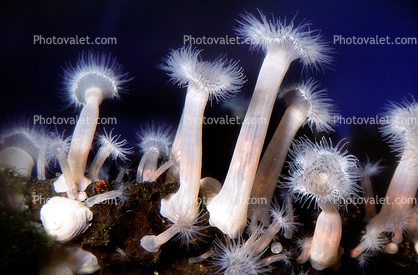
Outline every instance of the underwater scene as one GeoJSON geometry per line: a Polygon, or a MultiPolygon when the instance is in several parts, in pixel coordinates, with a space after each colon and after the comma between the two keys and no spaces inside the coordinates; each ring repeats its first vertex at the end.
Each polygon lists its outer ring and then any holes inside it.
{"type": "Polygon", "coordinates": [[[78,1],[3,1],[0,13],[0,264],[2,274],[386,274],[418,274],[418,1],[280,1],[78,1]]]}

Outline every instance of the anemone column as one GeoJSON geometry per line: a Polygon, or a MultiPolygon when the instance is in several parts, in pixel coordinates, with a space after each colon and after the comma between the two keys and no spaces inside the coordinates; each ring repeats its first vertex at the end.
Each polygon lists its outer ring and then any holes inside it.
{"type": "Polygon", "coordinates": [[[226,234],[233,238],[239,237],[245,227],[247,218],[248,203],[268,126],[271,114],[282,80],[290,65],[295,60],[300,58],[305,65],[317,67],[331,62],[331,58],[326,54],[330,51],[320,34],[310,30],[307,23],[295,27],[293,21],[288,25],[276,19],[269,21],[260,11],[261,22],[252,15],[248,13],[242,16],[243,21],[237,31],[238,35],[245,41],[250,42],[252,48],[262,49],[266,53],[257,81],[252,98],[245,117],[235,148],[228,172],[223,187],[220,192],[209,204],[207,208],[210,213],[210,224],[217,227],[226,234]]]}
{"type": "MultiPolygon", "coordinates": [[[[74,131],[68,155],[68,160],[73,176],[74,181],[78,186],[78,190],[83,191],[91,181],[84,176],[87,160],[94,136],[99,116],[99,106],[104,98],[118,98],[121,86],[130,79],[126,79],[127,73],[123,74],[121,72],[122,67],[113,59],[104,55],[82,52],[80,55],[75,67],[69,66],[64,72],[64,84],[66,85],[67,99],[70,103],[79,106],[84,106],[81,112],[74,131]]],[[[56,192],[65,191],[60,188],[63,179],[59,179],[55,184],[56,192]]]]}

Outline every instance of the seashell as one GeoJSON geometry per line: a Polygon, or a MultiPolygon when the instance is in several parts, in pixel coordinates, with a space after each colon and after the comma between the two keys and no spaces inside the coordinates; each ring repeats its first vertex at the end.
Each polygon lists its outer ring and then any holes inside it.
{"type": "Polygon", "coordinates": [[[74,239],[83,233],[90,226],[89,221],[91,221],[93,217],[93,213],[88,208],[78,201],[62,197],[53,197],[41,208],[40,215],[43,226],[48,235],[49,235],[59,242],[64,243],[74,239]]]}
{"type": "Polygon", "coordinates": [[[38,275],[55,275],[59,274],[63,275],[84,274],[90,274],[95,272],[100,269],[97,259],[93,254],[78,247],[65,247],[59,246],[46,253],[41,255],[39,259],[39,264],[38,275]]]}

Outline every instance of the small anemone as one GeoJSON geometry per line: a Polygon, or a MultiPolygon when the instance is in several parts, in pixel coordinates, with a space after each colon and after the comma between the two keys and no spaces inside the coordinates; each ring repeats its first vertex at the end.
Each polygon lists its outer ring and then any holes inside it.
{"type": "Polygon", "coordinates": [[[296,239],[296,241],[297,249],[300,250],[301,254],[298,256],[297,261],[300,264],[305,263],[309,258],[310,251],[310,247],[312,242],[312,235],[302,235],[296,239]]]}
{"type": "Polygon", "coordinates": [[[91,207],[96,204],[102,203],[108,201],[115,201],[115,200],[119,203],[120,207],[131,202],[132,198],[131,199],[132,194],[128,189],[130,185],[130,183],[120,183],[122,184],[118,184],[118,186],[116,190],[114,190],[96,195],[89,198],[84,202],[84,206],[91,207]]]}
{"type": "Polygon", "coordinates": [[[272,220],[272,224],[277,224],[280,226],[280,230],[282,230],[282,232],[293,232],[297,231],[297,225],[302,225],[299,223],[294,221],[295,217],[292,211],[292,213],[286,213],[286,211],[285,207],[280,207],[278,203],[273,203],[271,208],[270,211],[270,216],[272,220]]]}
{"type": "Polygon", "coordinates": [[[136,135],[140,143],[138,144],[141,149],[142,153],[145,154],[150,151],[154,149],[158,150],[159,154],[167,154],[172,143],[172,127],[162,124],[157,126],[153,123],[147,124],[143,127],[142,126],[140,131],[136,131],[136,135]]]}
{"type": "Polygon", "coordinates": [[[243,240],[241,237],[236,240],[227,238],[225,244],[221,241],[219,239],[215,240],[214,254],[210,257],[213,259],[209,262],[215,270],[216,274],[249,274],[253,275],[260,274],[264,274],[271,271],[272,269],[268,264],[261,259],[262,253],[255,255],[249,250],[244,248],[243,240]]]}
{"type": "Polygon", "coordinates": [[[362,237],[361,241],[366,248],[365,251],[369,254],[373,255],[377,255],[379,253],[383,250],[383,246],[388,242],[382,234],[377,235],[375,234],[367,234],[367,233],[362,237]]]}
{"type": "Polygon", "coordinates": [[[373,257],[373,254],[367,253],[363,253],[356,259],[358,260],[358,264],[359,268],[363,268],[362,269],[366,268],[369,263],[371,257],[373,257]]]}
{"type": "Polygon", "coordinates": [[[250,235],[250,239],[244,242],[241,236],[237,240],[226,237],[224,243],[217,238],[215,241],[215,246],[208,252],[197,258],[196,259],[211,257],[210,264],[215,270],[216,274],[251,274],[249,275],[265,274],[269,272],[273,269],[270,265],[271,264],[279,261],[284,263],[286,267],[292,266],[289,260],[292,256],[292,252],[283,249],[278,253],[262,258],[261,257],[266,252],[267,247],[260,251],[255,250],[250,240],[252,238],[250,235]]]}
{"type": "Polygon", "coordinates": [[[133,194],[131,190],[129,190],[129,188],[131,185],[132,184],[128,182],[126,183],[120,183],[116,185],[118,187],[114,190],[119,193],[121,194],[117,196],[117,199],[118,203],[120,206],[121,207],[125,205],[129,205],[134,199],[132,196],[133,194]]]}
{"type": "Polygon", "coordinates": [[[58,159],[57,155],[58,156],[61,152],[66,154],[69,150],[71,141],[71,136],[66,138],[64,138],[64,133],[60,134],[55,132],[51,132],[49,136],[50,140],[46,154],[46,157],[48,161],[55,161],[54,165],[58,159]]]}
{"type": "Polygon", "coordinates": [[[159,158],[164,156],[168,154],[173,141],[172,128],[167,126],[163,124],[157,126],[153,123],[147,124],[143,127],[141,127],[141,130],[136,132],[137,137],[140,141],[139,146],[143,154],[143,155],[137,169],[137,182],[152,181],[157,178],[152,178],[157,170],[158,162],[159,158]]]}
{"type": "Polygon", "coordinates": [[[185,222],[181,222],[180,218],[180,222],[173,224],[179,232],[177,236],[172,240],[176,240],[174,241],[180,240],[180,245],[181,247],[186,246],[187,251],[189,248],[191,244],[195,247],[199,247],[196,241],[201,239],[199,238],[202,237],[208,237],[200,231],[207,229],[209,226],[196,225],[202,222],[203,217],[200,213],[199,216],[194,222],[194,223],[185,222]]]}
{"type": "Polygon", "coordinates": [[[186,246],[187,251],[191,243],[194,246],[198,246],[196,240],[200,236],[207,236],[200,232],[209,226],[200,226],[196,224],[201,223],[202,215],[192,216],[185,214],[177,214],[176,217],[176,223],[174,223],[165,231],[157,236],[153,235],[146,235],[141,239],[140,243],[143,248],[149,252],[153,253],[157,252],[162,245],[171,239],[174,235],[179,234],[174,240],[180,240],[180,246],[186,246]]]}
{"type": "Polygon", "coordinates": [[[110,156],[115,160],[119,158],[124,161],[128,160],[127,155],[132,153],[132,148],[128,148],[124,147],[128,142],[124,140],[119,141],[120,135],[116,136],[112,136],[113,129],[108,133],[103,129],[104,134],[98,135],[98,143],[100,147],[88,171],[88,177],[95,181],[99,181],[99,174],[101,170],[106,159],[110,156]]]}
{"type": "Polygon", "coordinates": [[[108,134],[103,128],[103,134],[98,135],[98,144],[102,147],[108,148],[110,152],[110,156],[112,156],[113,160],[118,159],[125,161],[129,159],[125,156],[131,154],[132,154],[132,148],[126,148],[122,147],[124,146],[128,143],[126,139],[119,141],[120,135],[115,136],[112,136],[113,128],[108,134]]]}
{"type": "Polygon", "coordinates": [[[311,199],[318,203],[324,203],[329,202],[337,206],[345,205],[346,200],[351,196],[358,196],[357,194],[362,188],[354,182],[358,180],[357,171],[357,158],[352,155],[348,155],[347,150],[343,151],[344,144],[340,141],[334,148],[330,139],[329,143],[324,136],[319,144],[311,142],[307,137],[303,137],[293,142],[292,150],[289,150],[292,161],[290,164],[290,177],[283,177],[289,181],[286,185],[291,188],[291,192],[300,194],[299,200],[303,198],[307,200],[311,199]]]}
{"type": "Polygon", "coordinates": [[[112,257],[112,259],[116,261],[120,265],[124,268],[126,263],[132,263],[132,260],[137,258],[135,255],[138,249],[137,242],[133,241],[135,240],[128,239],[125,243],[126,245],[125,249],[123,249],[119,247],[115,247],[115,253],[112,257]]]}
{"type": "Polygon", "coordinates": [[[366,161],[364,162],[360,162],[358,166],[359,170],[358,169],[358,173],[360,176],[364,176],[371,177],[380,174],[386,167],[381,165],[382,159],[371,161],[368,155],[366,155],[366,161]]]}

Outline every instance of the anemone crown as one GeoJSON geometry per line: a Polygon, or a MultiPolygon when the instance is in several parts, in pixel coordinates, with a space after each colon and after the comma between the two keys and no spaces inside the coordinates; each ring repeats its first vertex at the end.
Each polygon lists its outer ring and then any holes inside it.
{"type": "Polygon", "coordinates": [[[47,152],[47,160],[49,160],[56,159],[58,155],[62,152],[67,153],[69,150],[71,141],[71,137],[64,138],[64,134],[61,134],[52,132],[49,136],[50,140],[49,147],[48,145],[47,152]]]}
{"type": "Polygon", "coordinates": [[[168,153],[170,147],[172,143],[172,128],[168,127],[164,124],[156,126],[152,122],[151,124],[147,124],[143,127],[141,127],[141,130],[136,132],[137,137],[141,142],[138,144],[144,154],[145,153],[151,150],[156,149],[161,153],[168,153]]]}
{"type": "Polygon", "coordinates": [[[108,55],[83,51],[80,54],[75,66],[74,68],[70,62],[64,70],[64,75],[65,97],[70,104],[75,104],[77,107],[86,104],[85,94],[88,89],[93,88],[99,88],[103,94],[103,98],[119,98],[119,92],[123,90],[123,85],[131,79],[127,79],[127,73],[122,73],[122,66],[117,63],[115,58],[111,58],[110,54],[108,55]]]}
{"type": "Polygon", "coordinates": [[[201,50],[194,49],[190,46],[186,47],[183,47],[177,50],[172,50],[168,57],[164,60],[166,64],[164,65],[160,65],[160,68],[168,72],[168,74],[171,78],[172,82],[182,87],[188,87],[192,86],[209,93],[211,101],[214,97],[217,102],[222,101],[236,94],[245,82],[245,77],[243,73],[243,69],[239,66],[237,62],[228,61],[227,59],[219,58],[212,62],[205,61],[201,61],[199,57],[201,50]]]}
{"type": "Polygon", "coordinates": [[[226,244],[222,243],[219,239],[215,240],[214,254],[212,257],[211,265],[212,265],[218,274],[265,274],[273,269],[265,262],[261,259],[262,253],[255,255],[248,249],[244,248],[243,240],[240,236],[236,242],[234,239],[226,239],[226,244]]]}
{"type": "Polygon", "coordinates": [[[388,111],[381,115],[384,118],[388,120],[388,123],[380,128],[381,133],[389,142],[392,149],[396,152],[401,153],[406,150],[417,153],[418,149],[418,101],[417,103],[412,95],[412,101],[407,100],[406,98],[400,103],[390,102],[386,109],[388,111]]]}
{"type": "Polygon", "coordinates": [[[311,23],[302,21],[299,25],[296,26],[293,19],[287,24],[286,19],[282,21],[273,17],[270,21],[262,12],[258,10],[261,20],[259,20],[251,13],[247,12],[241,15],[242,21],[236,20],[241,26],[235,29],[237,35],[241,37],[246,43],[250,43],[252,49],[261,49],[266,52],[273,47],[278,47],[287,51],[291,60],[300,58],[304,65],[312,66],[317,69],[325,65],[330,65],[334,59],[329,55],[333,50],[329,47],[329,43],[325,42],[320,31],[314,31],[310,29],[311,23]]]}
{"type": "Polygon", "coordinates": [[[292,232],[297,231],[297,229],[296,225],[301,225],[300,223],[296,222],[294,222],[294,219],[293,212],[286,212],[286,210],[284,207],[280,207],[278,203],[274,202],[270,210],[270,216],[272,220],[272,223],[277,223],[280,227],[280,228],[283,232],[287,230],[291,230],[292,232]]]}
{"type": "Polygon", "coordinates": [[[351,196],[358,196],[357,193],[362,188],[354,182],[358,180],[357,171],[357,158],[352,155],[348,155],[348,151],[342,151],[345,144],[340,141],[335,147],[323,137],[319,144],[311,142],[307,137],[303,137],[299,140],[295,140],[292,145],[292,149],[289,150],[292,161],[290,164],[290,177],[285,177],[289,180],[288,184],[292,192],[301,194],[306,200],[313,199],[318,203],[325,203],[329,202],[337,206],[344,205],[347,199],[351,196]]]}
{"type": "Polygon", "coordinates": [[[371,161],[368,156],[367,154],[366,156],[366,161],[363,163],[359,163],[359,175],[362,176],[366,176],[371,177],[380,174],[385,168],[386,167],[381,165],[382,159],[380,159],[376,161],[371,161]]]}
{"type": "Polygon", "coordinates": [[[113,129],[108,133],[104,130],[103,129],[104,134],[98,135],[98,142],[100,146],[108,148],[110,150],[110,154],[113,158],[114,160],[118,158],[125,161],[129,159],[127,157],[126,155],[132,154],[132,148],[124,148],[123,146],[127,144],[127,140],[123,140],[119,141],[120,135],[116,136],[112,136],[112,133],[113,129]]]}
{"type": "Polygon", "coordinates": [[[326,88],[319,90],[320,85],[318,81],[312,78],[308,78],[292,84],[283,88],[282,87],[278,97],[284,97],[289,105],[295,100],[307,109],[307,119],[304,125],[307,124],[313,132],[314,127],[319,131],[326,131],[324,132],[334,131],[332,127],[334,119],[333,119],[336,115],[336,111],[331,99],[327,98],[326,88]]]}
{"type": "Polygon", "coordinates": [[[0,150],[7,147],[17,147],[21,149],[26,151],[32,158],[36,159],[39,153],[39,151],[47,145],[49,141],[48,137],[47,130],[43,125],[29,122],[31,121],[21,118],[17,121],[13,122],[9,122],[4,125],[4,130],[0,134],[0,150]]]}

